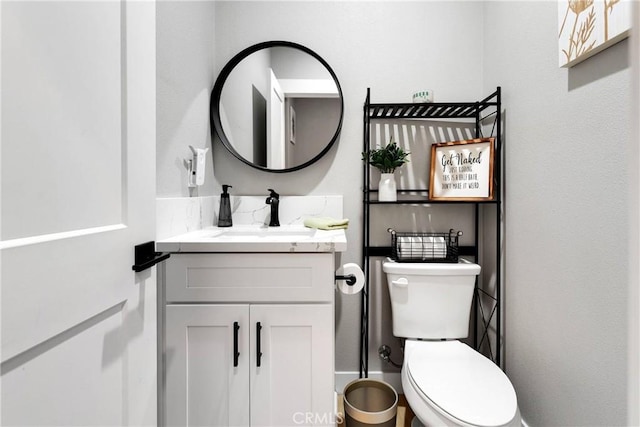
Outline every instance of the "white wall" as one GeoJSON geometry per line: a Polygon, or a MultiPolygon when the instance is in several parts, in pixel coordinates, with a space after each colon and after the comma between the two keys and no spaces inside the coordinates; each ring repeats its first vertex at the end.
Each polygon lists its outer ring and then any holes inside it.
{"type": "Polygon", "coordinates": [[[211,138],[209,122],[209,102],[211,89],[215,80],[213,55],[216,45],[214,37],[215,3],[211,1],[171,1],[159,0],[157,4],[157,130],[157,194],[162,197],[203,196],[214,194],[214,184],[212,171],[211,138]],[[189,145],[199,148],[210,148],[207,157],[207,172],[205,176],[205,185],[189,192],[187,185],[187,170],[184,164],[184,159],[191,158],[192,154],[189,145]]]}
{"type": "Polygon", "coordinates": [[[221,116],[226,117],[225,129],[229,130],[227,137],[240,155],[252,162],[254,155],[254,109],[250,108],[253,104],[254,91],[257,90],[264,100],[265,109],[270,95],[271,76],[270,72],[271,64],[271,57],[268,52],[263,50],[254,54],[237,64],[232,74],[228,76],[220,97],[221,116]]]}
{"type": "MultiPolygon", "coordinates": [[[[314,50],[332,65],[344,90],[345,114],[341,138],[324,159],[304,170],[286,174],[267,174],[243,165],[216,143],[213,148],[215,192],[221,182],[232,184],[234,194],[260,195],[270,186],[285,195],[344,194],[345,216],[350,217],[349,248],[340,262],[361,262],[361,192],[362,108],[367,86],[372,88],[373,102],[409,101],[415,89],[434,88],[436,100],[461,101],[483,97],[500,85],[503,89],[506,161],[504,318],[506,368],[517,390],[523,415],[530,425],[624,425],[626,408],[627,313],[626,302],[628,255],[626,229],[627,219],[627,142],[629,137],[630,73],[626,57],[626,40],[569,70],[557,68],[557,2],[505,2],[344,2],[217,2],[214,22],[195,21],[203,32],[214,28],[215,66],[210,86],[221,68],[236,52],[264,40],[293,40],[314,50]]],[[[358,371],[359,299],[339,296],[337,303],[336,370],[358,371]]],[[[176,172],[175,160],[186,148],[187,141],[176,138],[158,147],[158,195],[185,195],[183,179],[176,172]]],[[[174,127],[184,133],[208,125],[208,115],[199,109],[197,121],[174,127]]],[[[377,301],[372,314],[380,325],[390,321],[383,301],[377,301]]],[[[176,60],[191,61],[190,70],[201,66],[202,55],[196,52],[176,60]]],[[[176,68],[170,51],[158,67],[176,68]]],[[[372,339],[373,352],[388,336],[383,334],[372,339]]],[[[168,84],[166,90],[176,90],[167,100],[180,99],[180,89],[168,84]]],[[[184,102],[174,110],[181,118],[189,105],[184,102]]],[[[370,370],[383,368],[372,356],[370,370]]],[[[200,40],[199,51],[207,53],[207,44],[200,40]]],[[[176,22],[168,19],[164,25],[175,26],[176,22]]]]}
{"type": "MultiPolygon", "coordinates": [[[[636,121],[640,114],[640,35],[637,31],[633,31],[630,38],[632,77],[632,90],[631,95],[633,102],[631,115],[632,119],[636,119],[629,144],[631,148],[629,158],[630,177],[629,182],[629,221],[630,225],[629,260],[640,259],[640,121],[636,121]]],[[[628,359],[628,416],[627,421],[629,425],[640,425],[640,263],[629,262],[629,298],[628,359]]],[[[640,24],[640,6],[635,3],[633,24],[636,29],[640,24]]]]}
{"type": "Polygon", "coordinates": [[[630,133],[630,70],[627,57],[627,40],[570,69],[557,68],[557,2],[487,2],[485,8],[484,82],[486,89],[501,84],[504,90],[506,163],[505,228],[505,340],[506,370],[515,385],[523,415],[530,425],[621,425],[626,423],[626,406],[628,223],[628,152],[630,133]]]}

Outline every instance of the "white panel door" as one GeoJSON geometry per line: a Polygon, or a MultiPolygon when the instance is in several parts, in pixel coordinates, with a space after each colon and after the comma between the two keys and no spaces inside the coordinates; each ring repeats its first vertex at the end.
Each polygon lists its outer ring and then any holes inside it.
{"type": "Polygon", "coordinates": [[[334,318],[332,304],[252,305],[250,313],[252,326],[255,336],[251,340],[252,349],[251,362],[251,426],[262,426],[331,425],[332,421],[334,392],[334,342],[333,338],[334,318]]]}
{"type": "Polygon", "coordinates": [[[267,167],[274,169],[281,169],[286,167],[285,162],[286,158],[285,145],[285,113],[284,109],[285,101],[285,96],[275,75],[271,69],[268,69],[270,86],[269,87],[269,103],[267,111],[267,167]]]}
{"type": "Polygon", "coordinates": [[[249,420],[249,305],[167,305],[166,316],[165,368],[166,372],[166,426],[249,426],[249,420]]]}
{"type": "Polygon", "coordinates": [[[156,421],[156,361],[155,270],[133,273],[133,245],[155,238],[155,6],[154,2],[124,1],[42,2],[3,1],[1,5],[1,132],[2,140],[1,177],[1,287],[2,425],[153,425],[156,421]]]}

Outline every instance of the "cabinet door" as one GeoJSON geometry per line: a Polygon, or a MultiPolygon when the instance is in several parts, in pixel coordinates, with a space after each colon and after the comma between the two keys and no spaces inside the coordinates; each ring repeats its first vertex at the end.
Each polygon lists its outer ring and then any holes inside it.
{"type": "Polygon", "coordinates": [[[332,304],[299,304],[297,305],[252,305],[250,311],[252,332],[256,336],[251,338],[251,426],[333,425],[334,377],[334,341],[333,337],[334,319],[332,304]]]}
{"type": "Polygon", "coordinates": [[[165,370],[166,374],[165,394],[166,406],[166,420],[168,426],[249,426],[249,305],[167,305],[166,310],[165,370]],[[239,355],[235,356],[237,348],[239,355]]]}

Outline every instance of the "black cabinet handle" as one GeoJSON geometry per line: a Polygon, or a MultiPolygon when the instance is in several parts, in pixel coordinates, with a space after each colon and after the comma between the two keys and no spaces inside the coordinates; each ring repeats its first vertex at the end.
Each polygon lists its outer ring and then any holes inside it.
{"type": "Polygon", "coordinates": [[[234,349],[233,351],[234,365],[232,366],[237,367],[238,365],[238,361],[240,353],[239,354],[238,347],[238,332],[240,328],[239,324],[236,320],[233,325],[234,329],[234,344],[233,342],[234,349]]]}
{"type": "Polygon", "coordinates": [[[257,363],[257,367],[261,367],[261,358],[262,354],[261,349],[261,331],[262,327],[260,322],[257,322],[256,327],[256,347],[257,363]]]}

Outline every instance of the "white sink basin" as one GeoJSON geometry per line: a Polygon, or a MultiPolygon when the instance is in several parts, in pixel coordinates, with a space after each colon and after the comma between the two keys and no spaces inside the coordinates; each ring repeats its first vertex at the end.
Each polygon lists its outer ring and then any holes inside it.
{"type": "Polygon", "coordinates": [[[213,227],[188,233],[156,242],[156,249],[163,252],[342,252],[346,250],[346,237],[345,230],[332,230],[328,231],[309,228],[299,225],[283,225],[279,227],[267,227],[263,225],[236,225],[226,228],[213,227]]]}
{"type": "Polygon", "coordinates": [[[248,239],[275,239],[285,241],[294,241],[300,238],[308,238],[313,236],[317,230],[309,228],[296,226],[264,227],[240,226],[241,227],[218,228],[208,237],[214,239],[226,239],[230,240],[237,239],[244,241],[248,239]]]}

